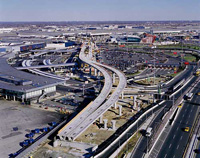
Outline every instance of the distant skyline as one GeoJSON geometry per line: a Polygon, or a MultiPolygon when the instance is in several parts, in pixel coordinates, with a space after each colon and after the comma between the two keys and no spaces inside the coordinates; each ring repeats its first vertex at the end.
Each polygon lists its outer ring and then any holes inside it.
{"type": "Polygon", "coordinates": [[[64,21],[154,21],[177,20],[200,20],[200,0],[69,0],[6,0],[0,0],[0,21],[64,21]]]}

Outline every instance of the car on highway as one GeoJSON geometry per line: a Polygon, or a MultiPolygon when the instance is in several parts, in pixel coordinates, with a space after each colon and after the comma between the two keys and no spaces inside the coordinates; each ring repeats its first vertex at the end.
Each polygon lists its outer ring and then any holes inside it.
{"type": "Polygon", "coordinates": [[[200,95],[200,92],[198,92],[197,95],[200,95]]]}
{"type": "Polygon", "coordinates": [[[189,132],[190,128],[189,127],[185,127],[184,131],[187,132],[189,132]]]}
{"type": "Polygon", "coordinates": [[[177,106],[180,108],[183,106],[183,103],[182,103],[177,106]]]}

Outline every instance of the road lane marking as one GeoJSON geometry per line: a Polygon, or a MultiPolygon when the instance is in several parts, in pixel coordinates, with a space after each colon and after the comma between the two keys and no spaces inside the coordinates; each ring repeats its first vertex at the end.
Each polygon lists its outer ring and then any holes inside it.
{"type": "Polygon", "coordinates": [[[182,137],[184,136],[181,136],[180,140],[182,140],[182,137]]]}
{"type": "Polygon", "coordinates": [[[164,158],[168,157],[167,156],[167,155],[166,153],[164,158]]]}
{"type": "Polygon", "coordinates": [[[170,144],[169,148],[171,148],[171,145],[173,144],[170,144]]]}
{"type": "Polygon", "coordinates": [[[179,146],[179,144],[177,147],[178,150],[179,146]]]}
{"type": "Polygon", "coordinates": [[[175,136],[175,134],[173,137],[174,140],[175,136]]]}
{"type": "Polygon", "coordinates": [[[185,123],[188,124],[188,121],[185,123]]]}

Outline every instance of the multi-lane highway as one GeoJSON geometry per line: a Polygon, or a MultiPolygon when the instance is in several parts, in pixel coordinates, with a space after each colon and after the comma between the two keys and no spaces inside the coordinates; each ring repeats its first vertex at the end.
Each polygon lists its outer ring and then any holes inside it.
{"type": "Polygon", "coordinates": [[[200,83],[194,88],[195,89],[191,92],[194,93],[194,96],[191,101],[185,101],[185,102],[178,115],[177,118],[174,123],[173,126],[170,131],[157,157],[170,158],[179,158],[183,156],[190,134],[190,132],[186,132],[184,131],[185,127],[189,127],[191,131],[196,118],[199,112],[199,108],[200,96],[196,95],[199,91],[200,83]]]}
{"type": "MultiPolygon", "coordinates": [[[[173,103],[172,101],[166,101],[160,106],[160,110],[162,107],[162,109],[157,116],[150,125],[153,129],[156,129],[158,125],[159,123],[160,125],[163,116],[171,107],[173,103]]],[[[145,137],[144,136],[141,140],[140,144],[138,146],[132,155],[132,158],[134,158],[143,157],[146,152],[147,148],[147,145],[149,141],[149,138],[145,137]]],[[[190,80],[190,82],[183,87],[183,89],[174,95],[174,100],[177,100],[178,97],[186,91],[197,78],[196,76],[190,80]]],[[[163,150],[165,150],[164,148],[163,150]]]]}

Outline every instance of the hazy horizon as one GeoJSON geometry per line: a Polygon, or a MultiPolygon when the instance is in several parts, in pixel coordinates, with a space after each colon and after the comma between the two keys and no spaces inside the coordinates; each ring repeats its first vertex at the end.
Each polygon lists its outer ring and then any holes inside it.
{"type": "Polygon", "coordinates": [[[45,22],[52,21],[56,22],[57,21],[187,21],[200,20],[200,9],[200,0],[183,0],[179,1],[175,0],[166,1],[154,0],[151,1],[147,0],[126,0],[122,1],[118,0],[103,0],[99,1],[89,0],[76,0],[72,1],[64,0],[59,0],[55,1],[51,0],[33,0],[35,1],[27,0],[0,0],[0,22],[12,22],[41,21],[45,22]]]}

